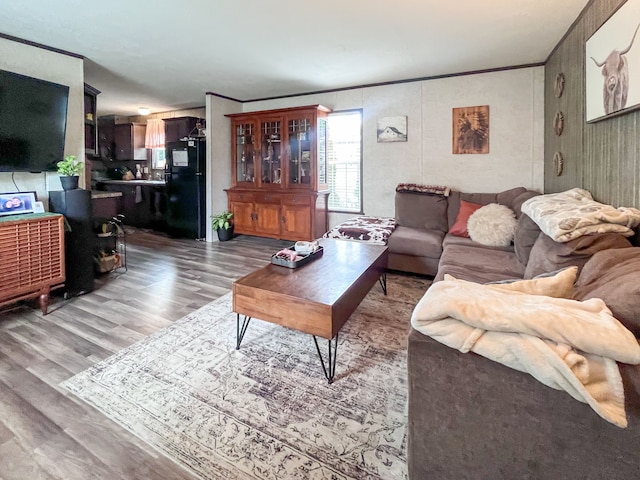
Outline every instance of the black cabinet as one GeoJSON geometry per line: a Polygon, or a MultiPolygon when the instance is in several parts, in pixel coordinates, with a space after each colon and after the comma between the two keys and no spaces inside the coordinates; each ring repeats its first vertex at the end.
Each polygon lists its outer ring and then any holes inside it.
{"type": "Polygon", "coordinates": [[[145,148],[145,141],[146,125],[131,123],[115,124],[113,132],[114,138],[114,158],[117,160],[128,160],[147,161],[147,151],[145,148]]]}
{"type": "Polygon", "coordinates": [[[204,124],[204,120],[196,117],[185,116],[183,117],[167,118],[163,119],[165,127],[165,144],[178,141],[184,137],[197,136],[198,131],[197,128],[197,123],[204,124]]]}
{"type": "Polygon", "coordinates": [[[65,216],[69,229],[65,234],[65,267],[66,273],[65,290],[66,296],[73,296],[92,291],[94,287],[94,259],[96,240],[91,198],[91,191],[87,190],[78,189],[66,191],[49,191],[49,206],[51,212],[59,213],[65,216]]]}

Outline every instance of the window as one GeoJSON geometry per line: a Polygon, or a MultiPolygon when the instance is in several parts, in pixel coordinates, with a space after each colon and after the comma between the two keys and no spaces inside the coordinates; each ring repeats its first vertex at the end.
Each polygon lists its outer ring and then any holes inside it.
{"type": "Polygon", "coordinates": [[[327,119],[327,145],[328,179],[330,193],[328,202],[329,210],[336,211],[362,213],[362,192],[361,188],[362,168],[362,110],[352,110],[331,113],[327,119]]]}
{"type": "Polygon", "coordinates": [[[159,148],[152,148],[152,169],[165,169],[166,162],[165,155],[165,150],[164,146],[159,148]]]}

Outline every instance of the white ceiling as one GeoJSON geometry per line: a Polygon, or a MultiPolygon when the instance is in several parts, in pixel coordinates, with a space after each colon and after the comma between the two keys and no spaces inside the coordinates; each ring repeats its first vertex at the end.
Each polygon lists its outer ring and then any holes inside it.
{"type": "Polygon", "coordinates": [[[255,99],[401,80],[543,62],[589,0],[325,0],[321,2],[280,0],[112,0],[99,2],[83,0],[3,0],[0,4],[0,33],[13,36],[85,56],[85,81],[101,91],[98,103],[99,114],[135,115],[138,106],[144,105],[158,112],[204,105],[206,91],[245,101],[255,99]]]}

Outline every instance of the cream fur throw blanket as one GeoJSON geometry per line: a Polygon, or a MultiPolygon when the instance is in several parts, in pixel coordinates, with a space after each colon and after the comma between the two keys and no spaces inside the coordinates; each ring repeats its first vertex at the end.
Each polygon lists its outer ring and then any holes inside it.
{"type": "Polygon", "coordinates": [[[611,232],[620,233],[626,236],[631,236],[635,233],[631,230],[640,224],[640,210],[633,208],[621,207],[617,208],[594,201],[591,195],[588,191],[579,188],[575,188],[561,193],[536,196],[524,202],[521,208],[523,213],[527,215],[539,226],[542,231],[557,242],[567,242],[586,234],[611,232]]]}
{"type": "Polygon", "coordinates": [[[506,285],[483,285],[456,279],[446,275],[445,280],[432,285],[415,308],[411,321],[413,327],[420,332],[464,353],[471,351],[520,371],[527,372],[546,385],[567,392],[576,399],[589,404],[601,417],[622,428],[627,426],[622,381],[616,361],[632,364],[640,364],[640,347],[634,335],[616,320],[601,299],[591,299],[583,302],[540,295],[540,289],[534,289],[532,295],[527,281],[506,285]]]}

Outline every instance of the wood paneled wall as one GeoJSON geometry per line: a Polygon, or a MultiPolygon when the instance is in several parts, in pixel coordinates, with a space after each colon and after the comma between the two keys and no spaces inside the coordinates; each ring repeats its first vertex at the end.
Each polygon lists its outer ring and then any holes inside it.
{"type": "MultiPolygon", "coordinates": [[[[557,192],[576,187],[580,187],[590,191],[596,200],[618,206],[630,206],[640,208],[640,110],[591,124],[585,122],[585,41],[627,0],[592,0],[579,20],[550,57],[545,66],[545,193],[557,192]],[[563,95],[558,99],[554,94],[554,84],[556,76],[560,71],[565,75],[566,81],[563,95]],[[553,155],[557,150],[564,156],[564,170],[561,176],[556,176],[553,165],[553,155]],[[559,110],[564,113],[564,131],[560,137],[554,133],[554,117],[559,110]]],[[[640,79],[631,79],[637,83],[640,79]]]]}

